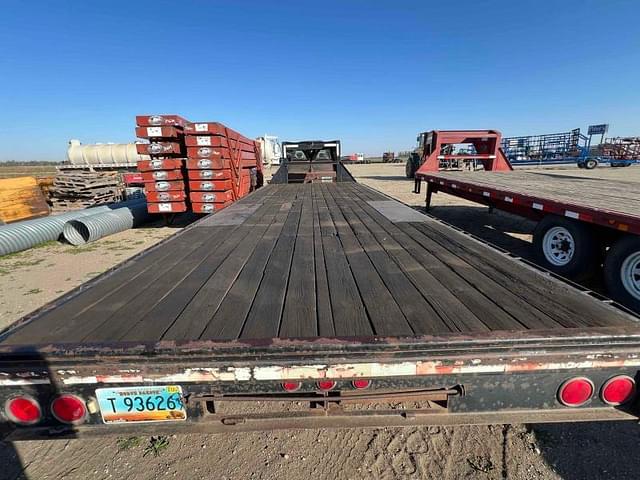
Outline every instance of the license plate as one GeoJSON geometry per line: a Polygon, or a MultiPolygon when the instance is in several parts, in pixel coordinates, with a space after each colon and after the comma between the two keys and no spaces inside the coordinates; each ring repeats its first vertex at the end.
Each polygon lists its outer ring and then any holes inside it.
{"type": "Polygon", "coordinates": [[[103,420],[106,423],[149,422],[172,421],[186,420],[186,411],[182,399],[182,391],[180,386],[171,385],[169,386],[146,386],[96,389],[96,395],[103,420]]]}

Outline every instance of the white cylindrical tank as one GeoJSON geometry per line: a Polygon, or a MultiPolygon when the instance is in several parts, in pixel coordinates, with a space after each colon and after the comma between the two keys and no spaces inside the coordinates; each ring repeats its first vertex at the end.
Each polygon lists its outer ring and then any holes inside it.
{"type": "Polygon", "coordinates": [[[107,143],[105,144],[92,144],[82,145],[79,140],[73,139],[69,141],[67,157],[70,164],[75,165],[126,165],[135,166],[138,160],[148,160],[149,157],[145,155],[139,155],[136,150],[136,143],[122,144],[107,143]]]}

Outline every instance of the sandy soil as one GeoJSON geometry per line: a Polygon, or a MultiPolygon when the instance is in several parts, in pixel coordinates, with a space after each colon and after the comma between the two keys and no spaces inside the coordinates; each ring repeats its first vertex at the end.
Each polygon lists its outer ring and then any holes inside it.
{"type": "Polygon", "coordinates": [[[122,232],[80,247],[54,242],[26,251],[0,257],[0,290],[3,294],[0,298],[0,330],[17,320],[28,313],[98,275],[174,233],[177,229],[164,226],[153,226],[122,232]]]}
{"type": "MultiPolygon", "coordinates": [[[[521,425],[481,427],[283,431],[225,435],[190,435],[170,437],[158,456],[149,453],[150,438],[120,439],[113,437],[85,440],[62,440],[39,442],[0,443],[0,479],[104,479],[115,478],[154,479],[158,478],[279,479],[315,478],[322,479],[457,479],[461,478],[486,479],[636,479],[640,477],[640,457],[633,454],[640,440],[638,425],[627,423],[542,425],[531,428],[521,425]]],[[[104,239],[78,252],[72,252],[72,247],[54,244],[0,260],[0,319],[6,323],[14,320],[174,232],[168,228],[151,228],[130,231],[104,239]]],[[[443,194],[434,197],[432,214],[527,258],[533,223],[500,212],[489,214],[486,208],[443,194]]],[[[404,178],[403,165],[360,165],[350,167],[358,179],[411,205],[422,206],[425,198],[411,193],[412,183],[404,178]]],[[[571,169],[570,174],[616,176],[640,179],[640,168],[617,170],[602,168],[592,172],[571,169]]]]}

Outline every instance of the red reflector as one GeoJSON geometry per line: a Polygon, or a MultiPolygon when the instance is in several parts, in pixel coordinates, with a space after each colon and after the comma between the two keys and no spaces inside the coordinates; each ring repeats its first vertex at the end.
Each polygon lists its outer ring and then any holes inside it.
{"type": "Polygon", "coordinates": [[[326,391],[331,390],[336,387],[336,382],[331,380],[322,380],[317,382],[317,387],[321,390],[326,391]]]}
{"type": "Polygon", "coordinates": [[[602,400],[606,403],[612,405],[620,405],[630,400],[633,396],[635,392],[635,381],[630,377],[623,375],[617,376],[610,379],[603,385],[601,392],[602,400]]]}
{"type": "Polygon", "coordinates": [[[51,410],[55,418],[64,423],[81,423],[86,419],[87,413],[87,409],[83,400],[78,397],[73,395],[66,394],[58,397],[51,403],[51,410]]]}
{"type": "Polygon", "coordinates": [[[568,380],[561,385],[558,391],[558,398],[561,403],[567,406],[574,407],[582,405],[588,401],[591,397],[593,395],[594,389],[593,383],[588,379],[583,377],[579,377],[568,380]]]}
{"type": "Polygon", "coordinates": [[[358,380],[353,380],[352,383],[353,387],[357,389],[364,389],[369,387],[371,383],[371,381],[366,379],[356,379],[358,380]]]}
{"type": "Polygon", "coordinates": [[[282,382],[282,387],[285,391],[292,392],[299,390],[301,387],[301,382],[282,382]]]}
{"type": "Polygon", "coordinates": [[[8,400],[5,405],[5,410],[9,419],[15,423],[26,425],[37,423],[41,418],[41,410],[39,404],[32,398],[25,396],[20,396],[8,400]]]}

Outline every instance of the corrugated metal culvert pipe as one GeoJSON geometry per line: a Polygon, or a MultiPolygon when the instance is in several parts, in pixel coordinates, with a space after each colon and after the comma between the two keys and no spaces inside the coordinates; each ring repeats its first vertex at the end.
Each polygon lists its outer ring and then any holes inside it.
{"type": "Polygon", "coordinates": [[[65,223],[63,231],[63,235],[64,239],[73,245],[80,245],[94,241],[106,236],[132,228],[149,220],[150,216],[147,211],[146,202],[140,202],[133,205],[108,211],[99,212],[92,215],[70,220],[65,223]]]}
{"type": "Polygon", "coordinates": [[[104,205],[81,210],[73,211],[58,215],[22,221],[6,225],[0,225],[0,256],[25,250],[46,242],[58,240],[63,231],[65,223],[70,220],[84,217],[111,210],[140,204],[146,207],[146,203],[144,199],[134,199],[134,200],[108,205],[104,205]]]}

